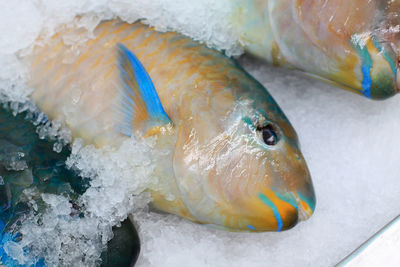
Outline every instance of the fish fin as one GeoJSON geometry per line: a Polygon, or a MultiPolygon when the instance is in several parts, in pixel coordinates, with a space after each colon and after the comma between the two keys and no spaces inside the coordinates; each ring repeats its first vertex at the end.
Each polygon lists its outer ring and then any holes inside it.
{"type": "Polygon", "coordinates": [[[163,126],[170,125],[171,121],[164,110],[160,100],[149,75],[138,59],[128,48],[121,44],[118,44],[118,66],[122,82],[121,95],[121,100],[116,107],[117,111],[120,113],[118,118],[124,118],[117,123],[118,130],[123,134],[130,136],[137,131],[144,135],[154,134],[154,129],[158,129],[163,126]]]}

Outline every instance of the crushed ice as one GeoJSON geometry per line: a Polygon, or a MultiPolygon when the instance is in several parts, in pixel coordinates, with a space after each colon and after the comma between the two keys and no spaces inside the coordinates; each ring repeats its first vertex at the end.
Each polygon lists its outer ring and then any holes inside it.
{"type": "MultiPolygon", "coordinates": [[[[25,220],[21,229],[22,239],[18,242],[9,238],[3,249],[20,263],[30,264],[43,257],[49,265],[79,266],[98,264],[100,252],[112,235],[111,228],[131,214],[138,226],[142,248],[139,265],[146,266],[274,266],[321,266],[334,264],[399,212],[400,192],[399,172],[400,144],[394,133],[400,132],[400,102],[398,97],[384,102],[371,102],[315,81],[311,81],[290,72],[272,69],[262,64],[246,61],[245,66],[266,85],[285,111],[299,133],[304,153],[312,173],[318,200],[317,213],[308,221],[287,232],[281,233],[249,234],[223,232],[196,225],[171,215],[144,212],[150,197],[143,192],[158,181],[151,173],[157,157],[152,150],[151,140],[147,143],[129,140],[118,149],[107,148],[100,150],[90,146],[85,146],[78,140],[72,144],[72,154],[66,164],[80,172],[81,176],[92,178],[91,186],[75,205],[84,206],[84,218],[74,215],[74,207],[64,195],[41,194],[37,200],[38,192],[24,191],[25,196],[35,212],[40,200],[48,206],[45,213],[33,213],[25,220]]],[[[0,38],[0,99],[5,102],[11,101],[11,109],[16,113],[28,110],[37,111],[28,100],[32,89],[25,86],[28,75],[27,68],[18,61],[19,56],[30,52],[33,42],[41,33],[44,40],[65,23],[73,23],[92,30],[103,19],[118,17],[131,23],[139,18],[161,30],[175,30],[235,55],[241,52],[234,31],[224,17],[229,11],[229,0],[216,1],[208,0],[189,1],[95,0],[77,1],[22,0],[0,2],[0,33],[8,38],[0,38]]],[[[36,119],[39,135],[61,140],[53,148],[57,151],[71,141],[70,132],[57,121],[49,122],[45,115],[39,113],[36,119]]],[[[28,181],[32,170],[25,168],[23,152],[11,150],[12,161],[0,159],[0,163],[9,168],[24,171],[28,181]]],[[[72,38],[69,42],[80,41],[72,38]]]]}

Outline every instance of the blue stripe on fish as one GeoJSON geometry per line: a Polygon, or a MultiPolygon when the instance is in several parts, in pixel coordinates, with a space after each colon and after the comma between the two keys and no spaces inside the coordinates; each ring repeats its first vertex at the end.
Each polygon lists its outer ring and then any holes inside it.
{"type": "Polygon", "coordinates": [[[246,226],[251,230],[256,230],[256,228],[254,226],[250,225],[246,226]]]}
{"type": "Polygon", "coordinates": [[[353,45],[354,43],[356,49],[360,55],[362,63],[361,66],[361,71],[363,76],[362,85],[363,90],[362,94],[367,97],[371,99],[371,89],[372,81],[370,73],[373,63],[367,48],[365,44],[361,42],[360,38],[355,38],[353,42],[353,45]]]}
{"type": "Polygon", "coordinates": [[[273,202],[266,196],[262,193],[259,193],[259,197],[262,202],[271,208],[275,217],[277,221],[278,228],[277,230],[278,232],[281,231],[282,227],[283,227],[283,223],[279,212],[277,208],[273,202]]]}
{"type": "Polygon", "coordinates": [[[371,98],[371,86],[372,82],[370,74],[371,66],[363,63],[361,70],[363,75],[362,88],[365,90],[361,93],[363,93],[363,95],[369,98],[371,98]]]}
{"type": "Polygon", "coordinates": [[[296,209],[298,209],[298,205],[297,204],[296,199],[293,195],[292,193],[288,193],[280,194],[274,191],[276,196],[276,197],[285,202],[291,205],[296,209]]]}

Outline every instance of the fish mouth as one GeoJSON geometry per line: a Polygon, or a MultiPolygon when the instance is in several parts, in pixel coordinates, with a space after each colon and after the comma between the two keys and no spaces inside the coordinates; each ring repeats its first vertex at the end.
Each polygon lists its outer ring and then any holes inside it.
{"type": "Polygon", "coordinates": [[[288,192],[281,194],[275,192],[269,189],[266,189],[260,192],[258,197],[263,205],[258,207],[259,214],[270,212],[268,218],[256,218],[260,222],[248,226],[249,229],[253,231],[275,231],[279,232],[293,228],[299,221],[305,221],[311,217],[315,209],[315,196],[313,192],[310,194],[303,194],[299,192],[288,192]]]}
{"type": "Polygon", "coordinates": [[[400,92],[400,70],[399,66],[400,52],[400,16],[398,16],[398,8],[400,8],[400,2],[396,1],[385,1],[377,8],[381,11],[376,12],[370,29],[365,31],[361,31],[353,35],[355,42],[357,52],[360,56],[361,74],[362,80],[360,80],[362,89],[361,93],[365,96],[372,99],[382,100],[390,97],[400,92]]]}
{"type": "Polygon", "coordinates": [[[296,194],[295,195],[297,204],[298,216],[299,221],[304,221],[310,218],[312,215],[314,211],[315,207],[315,199],[314,199],[312,204],[308,203],[308,202],[301,198],[296,194]]]}

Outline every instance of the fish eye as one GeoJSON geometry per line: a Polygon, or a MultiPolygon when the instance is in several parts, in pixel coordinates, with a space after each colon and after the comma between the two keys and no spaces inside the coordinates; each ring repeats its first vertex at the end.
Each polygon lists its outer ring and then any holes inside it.
{"type": "Polygon", "coordinates": [[[267,124],[267,125],[261,127],[257,127],[257,131],[258,131],[261,133],[263,140],[267,145],[272,146],[277,144],[279,140],[276,128],[271,124],[267,124]]]}

